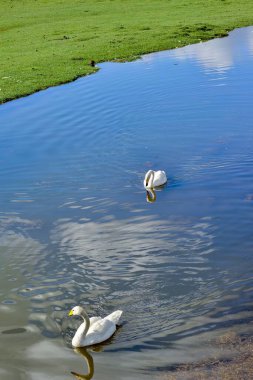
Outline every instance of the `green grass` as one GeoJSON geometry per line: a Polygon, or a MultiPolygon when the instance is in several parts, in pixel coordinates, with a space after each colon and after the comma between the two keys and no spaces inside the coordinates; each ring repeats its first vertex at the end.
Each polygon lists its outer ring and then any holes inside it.
{"type": "Polygon", "coordinates": [[[173,48],[209,39],[214,37],[226,35],[228,30],[253,24],[253,0],[91,0],[0,0],[0,103],[55,85],[73,80],[78,77],[94,72],[97,69],[88,65],[91,60],[98,62],[113,60],[132,60],[144,53],[173,48]]]}

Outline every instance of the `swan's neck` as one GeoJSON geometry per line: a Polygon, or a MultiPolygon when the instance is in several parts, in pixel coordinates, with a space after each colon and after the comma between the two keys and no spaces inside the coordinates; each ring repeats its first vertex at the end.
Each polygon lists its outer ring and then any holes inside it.
{"type": "Polygon", "coordinates": [[[148,183],[148,187],[151,188],[153,187],[154,173],[154,171],[151,171],[149,176],[148,183]]]}
{"type": "Polygon", "coordinates": [[[83,337],[84,336],[86,335],[88,331],[90,326],[90,322],[89,318],[87,314],[83,309],[80,315],[83,319],[85,323],[85,327],[82,333],[83,337]]]}
{"type": "Polygon", "coordinates": [[[80,325],[75,334],[72,340],[72,343],[73,347],[81,347],[88,331],[90,326],[90,321],[88,316],[84,310],[83,309],[79,315],[83,318],[84,322],[80,325]]]}

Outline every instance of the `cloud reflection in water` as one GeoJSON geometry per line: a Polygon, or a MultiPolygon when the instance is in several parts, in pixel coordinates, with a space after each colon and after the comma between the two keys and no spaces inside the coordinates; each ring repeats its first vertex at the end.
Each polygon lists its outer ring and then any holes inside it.
{"type": "Polygon", "coordinates": [[[180,60],[196,60],[200,64],[206,69],[213,71],[221,72],[225,72],[230,69],[234,66],[235,62],[240,56],[240,49],[247,49],[248,51],[252,51],[253,41],[253,34],[251,28],[245,28],[244,32],[246,35],[245,39],[249,43],[242,46],[241,41],[241,37],[237,30],[231,32],[229,38],[221,38],[208,41],[203,44],[201,43],[184,47],[177,49],[171,51],[171,56],[175,57],[180,60]]]}
{"type": "Polygon", "coordinates": [[[128,331],[123,329],[120,339],[126,340],[146,337],[169,330],[171,326],[181,322],[181,313],[188,313],[189,317],[197,312],[202,313],[216,291],[216,287],[211,281],[207,287],[206,280],[211,271],[208,257],[212,253],[213,235],[211,220],[207,217],[195,225],[189,220],[160,221],[150,216],[144,216],[123,220],[112,220],[102,223],[89,222],[83,223],[70,220],[58,220],[52,232],[51,238],[54,244],[58,246],[59,256],[64,255],[69,275],[75,283],[75,300],[93,307],[105,304],[108,309],[121,308],[127,311],[125,317],[131,327],[128,331]],[[209,293],[209,300],[205,297],[209,293]],[[201,303],[203,308],[198,308],[201,303]]]}

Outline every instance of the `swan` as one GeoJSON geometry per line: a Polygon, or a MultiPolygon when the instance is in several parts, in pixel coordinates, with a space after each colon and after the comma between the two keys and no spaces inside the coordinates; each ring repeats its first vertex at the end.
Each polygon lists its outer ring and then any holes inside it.
{"type": "Polygon", "coordinates": [[[163,171],[159,170],[159,171],[150,170],[146,173],[144,181],[144,187],[147,188],[152,188],[160,186],[165,184],[167,181],[166,173],[163,171]]]}
{"type": "Polygon", "coordinates": [[[72,309],[71,309],[68,315],[70,316],[77,315],[82,317],[84,321],[79,327],[76,332],[72,340],[72,347],[83,347],[92,345],[103,342],[112,336],[116,329],[116,325],[121,317],[122,312],[121,310],[117,310],[112,313],[104,318],[99,317],[95,317],[89,318],[85,310],[80,306],[76,306],[72,309]]]}

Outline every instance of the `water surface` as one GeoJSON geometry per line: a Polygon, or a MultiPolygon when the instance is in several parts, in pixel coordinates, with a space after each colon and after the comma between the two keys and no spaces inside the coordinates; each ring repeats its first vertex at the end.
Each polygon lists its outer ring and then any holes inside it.
{"type": "Polygon", "coordinates": [[[0,233],[0,302],[1,324],[0,373],[1,379],[31,380],[72,379],[71,371],[85,373],[85,358],[70,348],[70,332],[75,323],[67,320],[67,311],[78,303],[84,305],[90,315],[104,315],[120,307],[124,312],[121,327],[110,342],[98,352],[92,352],[95,371],[93,379],[147,379],[177,363],[196,360],[209,354],[208,342],[228,329],[248,331],[252,317],[253,282],[252,278],[253,256],[252,218],[253,214],[253,110],[252,103],[253,27],[233,31],[229,37],[170,51],[147,55],[134,63],[104,63],[97,74],[5,104],[0,107],[0,233]],[[145,172],[151,168],[166,170],[169,180],[166,188],[156,192],[156,202],[148,203],[142,182],[145,172]]]}

